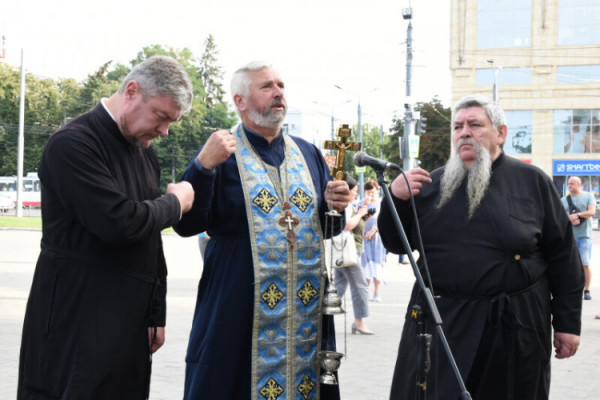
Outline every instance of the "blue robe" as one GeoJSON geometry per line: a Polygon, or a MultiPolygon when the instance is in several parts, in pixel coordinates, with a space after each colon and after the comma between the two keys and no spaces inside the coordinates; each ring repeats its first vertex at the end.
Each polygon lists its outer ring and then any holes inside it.
{"type": "MultiPolygon", "coordinates": [[[[211,238],[206,248],[203,272],[199,285],[195,314],[186,359],[187,366],[184,398],[189,399],[251,399],[251,375],[252,323],[254,312],[254,274],[248,222],[238,167],[233,154],[213,172],[198,168],[193,159],[182,178],[192,184],[196,193],[193,207],[174,228],[181,236],[191,236],[206,231],[211,238]]],[[[301,139],[292,137],[306,160],[316,191],[321,225],[324,229],[327,206],[324,200],[324,192],[330,177],[328,168],[320,152],[316,147],[301,139]]],[[[249,141],[265,163],[275,166],[280,166],[284,159],[283,135],[279,136],[270,144],[261,136],[246,129],[249,141]]],[[[335,342],[332,317],[326,317],[323,322],[323,350],[335,350],[335,342]]],[[[339,399],[339,390],[337,386],[321,385],[320,399],[339,399]]],[[[343,224],[334,228],[335,235],[340,232],[343,224]]]]}

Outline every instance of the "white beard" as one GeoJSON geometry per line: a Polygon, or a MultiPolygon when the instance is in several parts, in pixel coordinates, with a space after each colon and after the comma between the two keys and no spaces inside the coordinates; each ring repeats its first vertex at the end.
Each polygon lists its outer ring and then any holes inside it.
{"type": "Polygon", "coordinates": [[[264,113],[259,112],[250,102],[248,105],[248,115],[249,119],[253,121],[257,125],[269,129],[279,129],[286,115],[287,107],[281,112],[273,112],[271,107],[275,101],[270,104],[268,111],[264,113]]]}
{"type": "Polygon", "coordinates": [[[460,187],[466,177],[467,181],[468,219],[471,219],[486,193],[488,188],[492,170],[492,162],[488,150],[480,145],[472,139],[460,139],[453,148],[450,158],[446,164],[445,169],[440,184],[440,199],[436,208],[442,208],[452,197],[456,189],[460,187]],[[467,169],[459,155],[457,149],[463,144],[470,144],[475,150],[477,155],[471,167],[467,169]]]}

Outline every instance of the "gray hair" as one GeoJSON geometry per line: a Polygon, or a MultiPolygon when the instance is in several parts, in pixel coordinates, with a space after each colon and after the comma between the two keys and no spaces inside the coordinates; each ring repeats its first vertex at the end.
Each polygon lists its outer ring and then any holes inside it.
{"type": "Polygon", "coordinates": [[[231,93],[232,97],[238,95],[245,97],[249,97],[249,91],[250,79],[247,72],[253,71],[257,71],[261,70],[265,68],[272,68],[272,65],[267,63],[263,61],[253,61],[238,69],[234,74],[231,81],[231,93]]]}
{"type": "Polygon", "coordinates": [[[138,84],[142,92],[142,97],[144,100],[159,95],[168,95],[177,103],[183,113],[190,112],[193,96],[193,87],[190,79],[186,71],[182,65],[171,57],[155,55],[149,58],[134,67],[124,79],[118,91],[119,94],[123,94],[129,82],[134,81],[138,84]]]}
{"type": "Polygon", "coordinates": [[[458,101],[454,107],[451,126],[454,126],[455,117],[458,111],[472,107],[480,107],[484,109],[488,118],[489,118],[495,131],[497,131],[502,125],[506,125],[505,113],[498,103],[490,100],[486,97],[478,94],[472,94],[464,97],[458,101]]]}

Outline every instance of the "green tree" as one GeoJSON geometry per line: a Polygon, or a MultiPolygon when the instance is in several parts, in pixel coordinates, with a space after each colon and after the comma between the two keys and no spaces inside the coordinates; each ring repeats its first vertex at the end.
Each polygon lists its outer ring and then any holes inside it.
{"type": "MultiPolygon", "coordinates": [[[[450,126],[451,110],[443,106],[438,98],[434,98],[429,102],[420,102],[415,105],[414,110],[420,112],[421,116],[427,119],[425,133],[420,137],[419,155],[420,167],[429,171],[433,170],[444,165],[449,157],[450,151],[450,126]]],[[[401,166],[403,161],[400,157],[399,142],[399,138],[404,136],[404,125],[403,116],[399,116],[394,119],[390,130],[390,134],[384,143],[384,158],[389,161],[397,164],[401,166]]]]}
{"type": "Polygon", "coordinates": [[[199,138],[203,144],[215,130],[222,129],[228,129],[234,125],[237,119],[235,112],[229,110],[228,104],[224,99],[224,91],[222,82],[223,78],[223,69],[218,63],[217,57],[218,51],[212,35],[209,35],[205,42],[205,47],[203,53],[200,58],[198,71],[204,88],[203,98],[203,102],[206,106],[207,112],[201,125],[199,131],[199,138]]]}
{"type": "MultiPolygon", "coordinates": [[[[378,158],[380,157],[381,139],[381,130],[379,126],[371,125],[367,123],[362,125],[362,145],[361,150],[371,156],[378,158]]],[[[350,175],[356,178],[358,174],[355,171],[355,165],[353,161],[353,158],[356,152],[347,152],[344,163],[344,170],[350,175]]],[[[366,168],[366,169],[363,175],[365,182],[368,178],[372,178],[376,179],[376,172],[371,168],[366,168]]],[[[348,140],[354,142],[358,142],[358,125],[354,125],[352,129],[351,136],[348,140]]],[[[384,137],[384,145],[386,139],[384,137]]]]}
{"type": "Polygon", "coordinates": [[[85,113],[89,111],[104,97],[109,97],[119,88],[119,81],[111,80],[108,75],[110,66],[113,61],[108,61],[92,74],[88,75],[88,77],[83,83],[76,101],[72,103],[73,108],[72,110],[74,117],[85,113]]]}
{"type": "Polygon", "coordinates": [[[67,78],[59,81],[57,85],[58,87],[60,99],[59,100],[62,111],[62,123],[63,125],[72,119],[79,115],[78,111],[80,91],[83,85],[72,78],[67,78]]]}
{"type": "Polygon", "coordinates": [[[205,91],[203,101],[208,109],[209,109],[218,104],[225,104],[224,97],[225,93],[222,82],[223,78],[223,69],[218,65],[217,60],[218,51],[212,35],[210,33],[205,42],[205,46],[204,51],[200,58],[199,72],[205,91]]]}
{"type": "MultiPolygon", "coordinates": [[[[180,121],[171,125],[169,137],[157,140],[154,146],[159,156],[163,188],[169,182],[177,180],[193,156],[214,130],[231,127],[237,118],[223,99],[222,70],[217,63],[217,50],[213,39],[210,35],[206,42],[206,48],[201,61],[196,60],[189,49],[177,50],[157,45],[145,46],[131,61],[129,66],[108,61],[91,74],[81,83],[69,78],[56,82],[50,79],[40,79],[28,73],[26,78],[25,119],[25,156],[24,167],[26,172],[37,170],[43,147],[51,133],[66,122],[90,110],[104,97],[108,97],[117,91],[123,79],[135,65],[154,55],[168,55],[179,61],[187,71],[193,84],[194,98],[191,112],[183,116],[180,121]],[[211,87],[209,91],[205,90],[205,83],[211,87]]],[[[0,175],[16,175],[17,143],[19,122],[20,70],[0,62],[0,175]]]]}
{"type": "Polygon", "coordinates": [[[451,112],[450,108],[445,108],[436,97],[430,103],[417,103],[415,109],[421,113],[421,117],[427,118],[427,126],[425,134],[420,138],[420,146],[419,159],[421,163],[420,167],[429,171],[431,171],[444,165],[448,159],[450,154],[451,142],[450,135],[451,137],[450,126],[451,112]]]}
{"type": "Polygon", "coordinates": [[[4,63],[0,63],[0,175],[15,175],[17,170],[17,144],[19,113],[20,79],[20,74],[19,70],[4,63]]]}
{"type": "MultiPolygon", "coordinates": [[[[44,78],[39,78],[32,74],[25,74],[25,109],[23,130],[24,136],[24,155],[23,166],[24,172],[37,171],[42,150],[47,139],[54,130],[60,126],[63,118],[63,112],[60,102],[60,88],[52,79],[44,78]]],[[[17,170],[17,164],[19,125],[20,91],[20,71],[4,64],[0,64],[0,134],[0,175],[15,175],[17,170]]]]}

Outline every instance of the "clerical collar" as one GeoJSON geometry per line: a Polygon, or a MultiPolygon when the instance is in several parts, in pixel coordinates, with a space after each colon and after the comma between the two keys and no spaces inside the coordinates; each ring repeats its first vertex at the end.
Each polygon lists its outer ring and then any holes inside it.
{"type": "Polygon", "coordinates": [[[116,122],[116,120],[115,118],[111,112],[106,105],[105,102],[108,99],[106,98],[102,98],[100,101],[100,102],[105,110],[113,120],[114,121],[116,122]]]}
{"type": "Polygon", "coordinates": [[[266,140],[263,135],[253,131],[244,124],[242,124],[245,131],[248,139],[254,148],[259,147],[268,148],[281,145],[283,142],[283,133],[280,129],[280,133],[275,137],[271,143],[266,140]]]}

